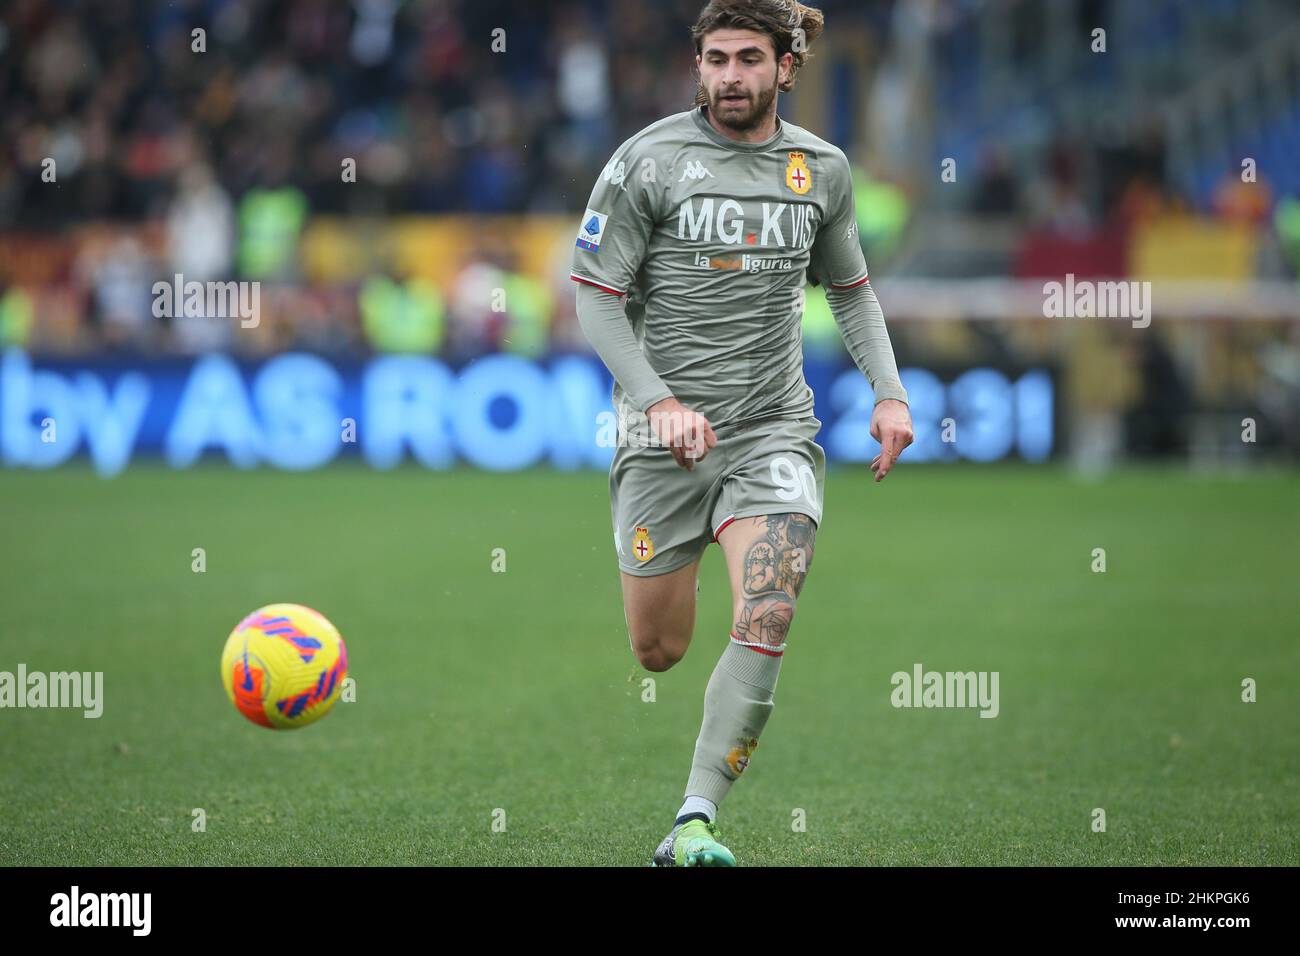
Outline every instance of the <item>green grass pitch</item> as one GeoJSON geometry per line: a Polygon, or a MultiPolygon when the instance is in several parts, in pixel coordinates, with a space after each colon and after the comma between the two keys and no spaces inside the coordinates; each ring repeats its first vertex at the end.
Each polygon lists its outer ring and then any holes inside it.
{"type": "MultiPolygon", "coordinates": [[[[183,473],[145,465],[107,482],[81,470],[0,473],[0,669],[104,671],[104,716],[92,721],[70,710],[0,710],[0,864],[646,864],[682,797],[707,679],[728,635],[730,601],[720,548],[705,553],[695,642],[684,661],[656,677],[655,702],[642,701],[642,671],[627,646],[604,474],[371,471],[350,464],[307,475],[207,466],[183,473]],[[226,635],[249,610],[279,600],[309,604],[331,617],[346,638],[358,697],[306,729],[274,733],[244,721],[225,698],[217,666],[226,635]],[[192,549],[206,549],[206,573],[191,572],[192,549]],[[506,549],[506,573],[492,573],[492,549],[506,549]],[[192,831],[193,809],[206,812],[206,832],[192,831]]],[[[1300,483],[1293,472],[1201,479],[1176,470],[1131,470],[1085,484],[1052,467],[901,467],[879,486],[864,468],[830,473],[825,520],[790,638],[772,718],[747,772],[721,809],[722,832],[742,865],[789,864],[1300,864],[1300,483]],[[1000,672],[1000,716],[982,720],[974,710],[894,709],[889,675],[920,662],[926,669],[1000,672]],[[1106,549],[1107,572],[1092,573],[1092,549],[1106,549]],[[1257,681],[1258,702],[1240,700],[1245,677],[1257,681]],[[1106,832],[1092,832],[1093,808],[1105,809],[1106,832]]]]}

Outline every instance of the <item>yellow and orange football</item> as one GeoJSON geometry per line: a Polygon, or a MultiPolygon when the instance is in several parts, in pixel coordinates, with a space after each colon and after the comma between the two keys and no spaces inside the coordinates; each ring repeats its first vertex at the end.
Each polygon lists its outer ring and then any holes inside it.
{"type": "Polygon", "coordinates": [[[290,729],[313,723],[332,709],[342,690],[348,666],[345,642],[330,621],[313,609],[295,604],[272,604],[259,609],[245,617],[228,637],[221,661],[223,685],[234,706],[250,721],[271,729],[290,729]]]}

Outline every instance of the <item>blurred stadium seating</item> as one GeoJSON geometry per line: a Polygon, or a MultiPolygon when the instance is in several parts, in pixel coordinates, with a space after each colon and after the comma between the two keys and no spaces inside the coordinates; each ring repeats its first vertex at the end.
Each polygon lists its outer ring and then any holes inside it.
{"type": "MultiPolygon", "coordinates": [[[[384,355],[433,356],[456,367],[495,352],[534,362],[588,350],[575,321],[568,269],[576,220],[602,167],[622,140],[658,117],[689,107],[694,89],[689,31],[699,0],[538,3],[521,0],[88,2],[16,1],[3,12],[0,45],[0,346],[41,368],[149,369],[216,352],[252,365],[286,353],[310,352],[344,368],[384,355]],[[255,280],[263,284],[258,327],[206,317],[155,317],[151,289],[179,273],[189,280],[255,280]]],[[[1168,455],[1210,462],[1243,455],[1240,420],[1256,418],[1262,456],[1300,458],[1300,6],[1288,0],[915,0],[823,0],[829,26],[782,115],[843,146],[855,165],[860,233],[901,363],[952,384],[971,369],[1000,369],[1004,381],[972,406],[995,401],[1027,371],[1046,370],[1054,384],[1046,413],[1063,439],[1009,448],[1033,460],[1064,448],[1088,468],[1128,455],[1168,455]],[[1043,318],[1043,283],[1067,275],[1152,281],[1153,325],[1043,318]]],[[[858,391],[836,399],[829,385],[848,363],[822,296],[810,289],[804,328],[824,423],[847,427],[862,407],[858,391]]],[[[955,409],[956,392],[939,390],[930,425],[955,409]]]]}

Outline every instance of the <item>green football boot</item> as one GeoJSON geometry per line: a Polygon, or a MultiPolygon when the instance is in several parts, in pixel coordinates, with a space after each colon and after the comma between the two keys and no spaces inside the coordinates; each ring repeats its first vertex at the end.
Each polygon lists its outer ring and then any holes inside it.
{"type": "Polygon", "coordinates": [[[722,844],[720,831],[716,824],[699,819],[693,819],[674,827],[657,848],[653,856],[652,865],[658,867],[686,866],[735,867],[737,862],[729,849],[722,844]]]}

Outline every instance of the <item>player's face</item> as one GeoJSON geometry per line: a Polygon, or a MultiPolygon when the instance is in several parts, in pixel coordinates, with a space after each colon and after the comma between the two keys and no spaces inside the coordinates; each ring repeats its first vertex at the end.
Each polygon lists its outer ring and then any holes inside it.
{"type": "Polygon", "coordinates": [[[763,34],[745,30],[718,30],[703,36],[702,53],[696,58],[701,80],[708,97],[709,112],[719,123],[739,132],[745,132],[758,126],[772,109],[778,86],[793,59],[790,54],[786,54],[780,63],[776,60],[772,40],[763,34]]]}

